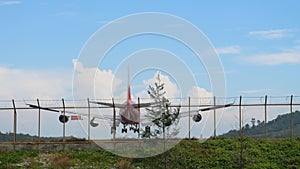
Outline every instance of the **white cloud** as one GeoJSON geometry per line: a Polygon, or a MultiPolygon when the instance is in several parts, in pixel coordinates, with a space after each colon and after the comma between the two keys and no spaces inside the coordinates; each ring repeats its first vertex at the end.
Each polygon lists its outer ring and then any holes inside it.
{"type": "Polygon", "coordinates": [[[240,46],[236,45],[232,46],[230,46],[221,48],[217,48],[216,50],[219,55],[224,54],[239,54],[240,52],[240,46]]]}
{"type": "MultiPolygon", "coordinates": [[[[199,104],[199,97],[203,98],[200,100],[201,104],[209,104],[212,96],[212,93],[207,91],[207,90],[198,86],[191,86],[191,87],[186,93],[182,93],[182,92],[175,82],[172,82],[167,75],[160,74],[161,83],[164,83],[164,89],[166,92],[165,97],[168,98],[185,98],[191,97],[191,104],[199,104]]],[[[145,80],[143,81],[143,85],[146,89],[150,84],[150,86],[154,86],[155,82],[157,82],[157,76],[159,72],[155,72],[157,73],[150,79],[145,80]]],[[[148,92],[144,90],[136,94],[137,97],[144,98],[149,98],[148,92]]],[[[184,104],[188,102],[187,99],[186,100],[178,99],[182,101],[183,101],[184,104]]]]}
{"type": "Polygon", "coordinates": [[[16,5],[21,3],[21,1],[0,1],[0,6],[12,5],[16,5]]]}
{"type": "Polygon", "coordinates": [[[270,39],[268,40],[275,39],[280,39],[288,36],[288,33],[292,31],[288,29],[275,29],[273,30],[266,30],[258,31],[254,31],[247,33],[251,36],[252,36],[262,39],[270,39]]]}
{"type": "Polygon", "coordinates": [[[73,82],[73,93],[74,97],[80,99],[89,97],[90,98],[101,98],[108,99],[114,97],[113,95],[113,91],[121,84],[121,80],[115,77],[111,70],[101,70],[97,68],[88,68],[84,67],[81,63],[75,60],[73,60],[75,71],[73,82]]]}
{"type": "MultiPolygon", "coordinates": [[[[144,79],[143,84],[147,89],[149,85],[152,86],[154,86],[155,82],[157,82],[157,77],[159,73],[160,75],[159,74],[161,82],[162,83],[164,83],[164,91],[166,91],[165,97],[168,98],[175,98],[180,96],[180,90],[175,83],[172,82],[169,78],[169,77],[158,72],[156,72],[156,73],[151,79],[145,80],[144,79]]],[[[143,98],[149,98],[149,96],[146,91],[142,91],[142,92],[137,93],[137,96],[143,98]]]]}
{"type": "Polygon", "coordinates": [[[196,86],[192,86],[190,90],[187,93],[187,97],[195,98],[197,99],[191,99],[191,104],[201,104],[206,105],[210,103],[212,97],[212,93],[207,91],[206,89],[196,86]],[[199,98],[199,97],[201,97],[200,101],[199,98]]]}
{"type": "Polygon", "coordinates": [[[31,70],[15,69],[4,67],[0,67],[0,77],[1,81],[0,96],[3,99],[24,99],[49,98],[53,99],[54,98],[61,98],[65,96],[69,96],[68,89],[70,89],[71,83],[70,75],[66,72],[54,71],[55,72],[41,71],[31,70]]]}
{"type": "Polygon", "coordinates": [[[263,65],[276,65],[290,63],[300,63],[300,46],[298,46],[291,49],[282,51],[283,52],[278,53],[266,54],[262,54],[251,56],[245,58],[246,61],[251,63],[263,65]]]}
{"type": "MultiPolygon", "coordinates": [[[[49,71],[41,70],[28,70],[12,68],[8,67],[0,66],[0,77],[1,81],[0,90],[0,96],[1,100],[8,100],[15,99],[16,107],[24,107],[26,102],[35,104],[36,103],[28,100],[34,100],[38,98],[41,100],[41,104],[44,106],[51,102],[49,101],[54,99],[59,100],[71,96],[70,90],[71,88],[71,72],[64,70],[53,70],[49,71]]],[[[18,127],[17,132],[26,133],[37,135],[37,110],[18,110],[17,113],[17,125],[18,127]]],[[[61,123],[57,121],[58,115],[50,112],[42,111],[42,116],[41,118],[42,124],[41,128],[43,128],[41,135],[54,136],[60,136],[61,130],[61,123]]],[[[0,126],[1,130],[6,132],[13,130],[12,126],[13,122],[13,116],[11,116],[12,111],[1,111],[0,114],[2,121],[0,122],[0,126]]],[[[11,102],[6,102],[1,102],[1,107],[11,107],[11,102]]],[[[56,105],[54,106],[61,105],[61,101],[50,101],[56,105]]]]}

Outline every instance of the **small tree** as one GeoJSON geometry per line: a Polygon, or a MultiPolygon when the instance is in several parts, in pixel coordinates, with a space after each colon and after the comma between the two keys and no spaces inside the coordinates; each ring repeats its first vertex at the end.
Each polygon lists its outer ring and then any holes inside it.
{"type": "Polygon", "coordinates": [[[150,108],[146,108],[147,112],[147,117],[150,118],[153,124],[152,131],[151,131],[149,126],[144,127],[147,129],[141,133],[143,134],[141,134],[143,138],[148,137],[148,138],[153,137],[157,137],[161,135],[162,134],[167,134],[167,137],[174,136],[176,136],[179,132],[179,128],[178,130],[177,125],[179,121],[179,115],[180,107],[172,109],[171,108],[171,103],[168,99],[164,97],[166,91],[164,91],[164,83],[161,83],[160,77],[158,73],[157,80],[157,82],[155,82],[155,87],[149,85],[148,93],[150,97],[150,98],[154,100],[154,104],[150,108]]]}

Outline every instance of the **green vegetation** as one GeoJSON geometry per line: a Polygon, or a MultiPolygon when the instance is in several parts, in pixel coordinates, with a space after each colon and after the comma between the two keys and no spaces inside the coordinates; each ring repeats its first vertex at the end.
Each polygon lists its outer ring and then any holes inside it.
{"type": "Polygon", "coordinates": [[[290,139],[278,140],[260,139],[246,138],[242,141],[244,149],[242,159],[240,156],[240,139],[211,139],[201,143],[197,140],[184,140],[166,153],[149,158],[133,159],[121,157],[115,155],[104,150],[67,151],[63,152],[51,152],[25,151],[1,151],[0,156],[0,168],[117,168],[123,169],[128,168],[144,168],[148,169],[157,168],[164,168],[164,155],[166,155],[166,162],[167,168],[225,168],[240,168],[240,166],[247,168],[300,168],[300,139],[290,139]]]}
{"type": "MultiPolygon", "coordinates": [[[[275,119],[267,123],[267,138],[288,138],[291,136],[290,133],[290,115],[292,114],[283,114],[285,115],[280,115],[275,119]]],[[[264,138],[265,136],[265,126],[264,122],[259,122],[259,124],[255,126],[255,125],[251,127],[247,124],[243,129],[243,135],[246,136],[257,138],[264,138]]],[[[293,122],[292,124],[293,130],[293,137],[300,137],[300,111],[296,111],[292,113],[293,118],[293,122]]],[[[240,131],[238,130],[232,130],[227,133],[220,136],[218,137],[223,137],[227,138],[238,137],[240,136],[240,131]]]]}

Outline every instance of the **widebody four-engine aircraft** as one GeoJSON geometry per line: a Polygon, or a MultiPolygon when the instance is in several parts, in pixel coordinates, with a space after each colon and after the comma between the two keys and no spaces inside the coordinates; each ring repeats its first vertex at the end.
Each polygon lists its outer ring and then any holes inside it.
{"type": "Polygon", "coordinates": [[[128,72],[128,77],[127,96],[127,100],[122,104],[109,103],[107,102],[90,101],[90,103],[98,104],[108,106],[114,108],[119,108],[119,116],[115,117],[115,120],[120,123],[123,124],[122,133],[127,133],[127,126],[131,126],[129,128],[129,130],[133,130],[134,134],[136,132],[139,132],[139,124],[140,124],[142,120],[144,124],[148,124],[150,122],[148,121],[147,123],[145,117],[141,117],[140,114],[139,108],[143,108],[148,107],[155,106],[156,103],[139,103],[137,104],[132,101],[131,97],[130,82],[129,74],[128,72]]]}
{"type": "MultiPolygon", "coordinates": [[[[97,127],[101,121],[105,120],[107,125],[107,121],[109,121],[111,125],[111,133],[115,133],[116,128],[120,123],[123,124],[122,133],[127,133],[127,126],[129,126],[129,130],[132,130],[134,133],[139,132],[139,124],[145,125],[149,131],[149,126],[153,125],[152,121],[153,119],[146,118],[146,115],[141,116],[139,108],[141,108],[157,106],[160,103],[151,102],[153,103],[134,103],[131,98],[129,71],[128,72],[127,100],[122,104],[115,104],[113,100],[112,103],[107,102],[93,101],[88,101],[90,103],[107,106],[113,108],[114,114],[113,112],[113,117],[105,115],[93,115],[93,117],[90,121],[90,125],[93,127],[97,127]],[[116,115],[115,108],[119,108],[119,116],[116,115]]],[[[213,106],[185,112],[180,112],[180,117],[184,117],[191,116],[195,122],[200,122],[202,118],[201,112],[222,108],[233,106],[233,102],[229,104],[213,106]]],[[[69,116],[64,114],[66,114],[88,116],[88,114],[78,113],[53,109],[32,104],[25,104],[32,108],[39,109],[60,113],[59,120],[60,122],[64,123],[68,122],[69,116]]]]}

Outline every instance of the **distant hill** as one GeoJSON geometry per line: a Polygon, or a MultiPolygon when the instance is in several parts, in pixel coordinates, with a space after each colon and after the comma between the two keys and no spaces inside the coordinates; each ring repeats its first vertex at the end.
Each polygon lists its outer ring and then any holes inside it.
{"type": "MultiPolygon", "coordinates": [[[[16,136],[17,143],[18,142],[37,142],[38,140],[38,136],[34,136],[27,134],[18,133],[16,136]]],[[[14,140],[14,134],[12,133],[1,133],[0,131],[0,142],[13,142],[14,140]]],[[[61,141],[64,139],[61,137],[40,137],[40,141],[43,142],[50,142],[57,141],[61,141]]],[[[66,141],[84,141],[85,139],[78,138],[71,136],[66,136],[66,141]]]]}
{"type": "MultiPolygon", "coordinates": [[[[36,136],[32,136],[28,134],[17,134],[17,141],[21,142],[28,141],[26,142],[33,141],[37,141],[38,139],[38,137],[36,136]]],[[[14,134],[12,133],[7,133],[9,132],[4,133],[0,132],[0,142],[13,142],[14,138],[14,134]]]]}
{"type": "MultiPolygon", "coordinates": [[[[267,130],[268,132],[267,137],[270,138],[286,138],[290,137],[290,114],[285,114],[283,115],[278,115],[277,118],[267,123],[267,130]]],[[[253,126],[247,125],[243,127],[243,135],[258,138],[264,138],[265,136],[265,131],[264,122],[262,122],[255,126],[253,126]]],[[[293,124],[292,122],[293,128],[293,136],[296,137],[300,137],[300,111],[296,111],[292,113],[293,117],[293,124]]],[[[228,132],[218,137],[239,137],[240,133],[240,130],[232,130],[228,132]]]]}

